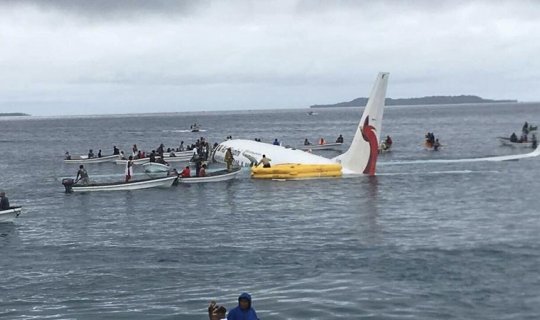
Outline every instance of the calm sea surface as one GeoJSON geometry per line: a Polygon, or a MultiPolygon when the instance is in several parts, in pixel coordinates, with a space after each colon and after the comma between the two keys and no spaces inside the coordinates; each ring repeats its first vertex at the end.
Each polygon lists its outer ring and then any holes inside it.
{"type": "MultiPolygon", "coordinates": [[[[512,104],[504,105],[417,107],[386,107],[382,133],[394,138],[394,151],[379,157],[378,176],[306,181],[250,181],[247,171],[235,181],[141,191],[66,195],[60,178],[75,175],[78,166],[62,164],[63,153],[84,154],[91,148],[110,155],[114,144],[127,151],[134,143],[144,150],[154,149],[162,142],[168,147],[204,136],[212,142],[221,142],[226,137],[269,140],[277,138],[290,145],[301,144],[305,138],[334,140],[340,133],[350,143],[362,111],[358,108],[314,110],[319,114],[309,117],[306,110],[294,110],[57,118],[0,118],[0,189],[6,190],[12,204],[24,206],[23,214],[12,224],[0,224],[0,319],[207,319],[206,306],[213,299],[231,309],[241,291],[253,294],[254,305],[261,319],[534,319],[540,318],[540,218],[539,205],[540,158],[507,162],[389,165],[384,162],[426,159],[456,159],[530,152],[501,146],[495,137],[521,131],[523,121],[540,124],[540,104],[512,104]],[[425,132],[432,130],[444,146],[440,152],[424,151],[422,144],[425,132]],[[207,131],[196,133],[185,132],[196,121],[207,131]]],[[[107,163],[87,165],[91,179],[121,179],[124,167],[107,163]]]]}

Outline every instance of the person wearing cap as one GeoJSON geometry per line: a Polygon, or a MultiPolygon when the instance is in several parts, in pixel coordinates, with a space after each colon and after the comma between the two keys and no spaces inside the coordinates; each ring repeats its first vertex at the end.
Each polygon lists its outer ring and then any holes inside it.
{"type": "Polygon", "coordinates": [[[0,191],[0,211],[3,210],[9,210],[10,208],[9,200],[5,194],[6,193],[2,191],[1,193],[0,191]]]}
{"type": "Polygon", "coordinates": [[[247,293],[242,293],[238,299],[238,306],[230,311],[227,316],[227,320],[259,320],[255,310],[252,306],[252,300],[251,296],[247,293]]]}

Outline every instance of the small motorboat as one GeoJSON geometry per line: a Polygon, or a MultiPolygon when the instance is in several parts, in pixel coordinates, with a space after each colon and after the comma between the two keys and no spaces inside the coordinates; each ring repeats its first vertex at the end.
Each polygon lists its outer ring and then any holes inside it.
{"type": "Polygon", "coordinates": [[[392,145],[388,145],[387,143],[383,141],[379,146],[378,150],[379,154],[384,153],[390,152],[392,147],[392,145]]]}
{"type": "Polygon", "coordinates": [[[19,207],[10,207],[10,209],[0,211],[0,223],[6,223],[13,222],[15,218],[17,218],[20,214],[23,208],[19,207]]]}
{"type": "Polygon", "coordinates": [[[81,184],[76,184],[72,178],[66,178],[62,180],[62,184],[64,185],[66,193],[79,192],[109,191],[115,191],[138,190],[158,187],[161,188],[167,188],[172,186],[177,177],[175,176],[169,176],[171,177],[153,178],[141,180],[135,180],[127,182],[95,183],[85,185],[81,184]]]}
{"type": "Polygon", "coordinates": [[[522,141],[520,142],[519,140],[514,142],[509,139],[511,138],[505,137],[498,137],[499,140],[502,146],[518,147],[527,148],[536,148],[533,141],[522,141]]]}
{"type": "Polygon", "coordinates": [[[192,133],[193,132],[198,132],[200,131],[200,127],[199,125],[195,123],[196,124],[191,125],[190,129],[192,133]]]}
{"type": "Polygon", "coordinates": [[[188,184],[195,183],[199,183],[218,182],[232,180],[241,172],[241,168],[233,168],[230,172],[226,169],[216,171],[208,172],[206,176],[202,177],[192,176],[194,177],[184,177],[186,178],[180,177],[178,179],[179,183],[184,183],[188,184]]]}
{"type": "Polygon", "coordinates": [[[311,116],[315,115],[319,115],[318,114],[317,112],[309,111],[307,114],[311,116]]]}
{"type": "Polygon", "coordinates": [[[64,159],[64,163],[77,164],[85,164],[98,163],[113,162],[118,159],[119,159],[120,155],[112,155],[99,157],[87,158],[89,157],[84,155],[82,156],[74,156],[69,159],[64,159]]]}

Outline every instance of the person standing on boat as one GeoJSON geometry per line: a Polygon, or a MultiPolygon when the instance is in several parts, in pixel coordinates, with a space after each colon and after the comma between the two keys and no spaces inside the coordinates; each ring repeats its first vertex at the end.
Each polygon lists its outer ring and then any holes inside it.
{"type": "Polygon", "coordinates": [[[536,149],[537,147],[537,138],[535,134],[532,134],[531,140],[532,144],[531,145],[533,149],[536,149]]]}
{"type": "Polygon", "coordinates": [[[238,306],[230,311],[227,316],[227,320],[259,320],[255,310],[252,306],[252,300],[251,296],[247,293],[242,293],[238,299],[238,306]]]}
{"type": "Polygon", "coordinates": [[[224,158],[225,163],[227,164],[227,168],[228,172],[231,172],[232,170],[232,164],[234,159],[233,157],[231,148],[229,147],[226,152],[224,158]]]}
{"type": "Polygon", "coordinates": [[[98,158],[101,158],[102,157],[102,153],[101,149],[99,149],[98,153],[97,157],[98,155],[98,158]]]}
{"type": "Polygon", "coordinates": [[[125,181],[126,183],[129,182],[133,175],[133,156],[129,156],[128,160],[126,164],[125,175],[125,181]]]}
{"type": "Polygon", "coordinates": [[[518,141],[517,136],[515,133],[516,132],[513,132],[510,137],[510,142],[516,142],[518,141]]]}
{"type": "Polygon", "coordinates": [[[305,138],[304,143],[304,145],[311,145],[311,144],[307,138],[305,138]]]}
{"type": "Polygon", "coordinates": [[[324,145],[325,143],[325,139],[321,137],[319,141],[319,145],[324,145]]]}
{"type": "Polygon", "coordinates": [[[6,193],[2,191],[1,193],[0,191],[0,211],[3,210],[8,210],[10,209],[10,205],[8,197],[4,194],[6,193]]]}
{"type": "Polygon", "coordinates": [[[89,177],[87,171],[82,164],[79,166],[79,170],[78,170],[75,182],[76,183],[81,180],[82,184],[87,185],[89,182],[89,177]]]}

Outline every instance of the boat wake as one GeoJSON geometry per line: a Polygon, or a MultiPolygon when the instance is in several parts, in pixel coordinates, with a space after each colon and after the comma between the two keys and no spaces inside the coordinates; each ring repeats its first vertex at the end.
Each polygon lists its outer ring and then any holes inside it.
{"type": "Polygon", "coordinates": [[[378,165],[397,165],[416,164],[447,163],[445,164],[458,163],[483,162],[490,162],[511,161],[530,158],[538,157],[540,154],[540,148],[536,148],[535,150],[529,153],[513,155],[497,156],[476,158],[454,159],[442,159],[420,160],[392,161],[388,162],[382,162],[378,165]]]}

